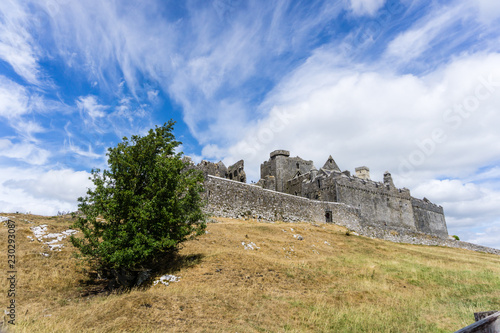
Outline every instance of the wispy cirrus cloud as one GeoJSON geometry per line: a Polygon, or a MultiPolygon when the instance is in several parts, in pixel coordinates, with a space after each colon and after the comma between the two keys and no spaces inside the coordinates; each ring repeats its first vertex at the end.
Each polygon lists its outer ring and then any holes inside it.
{"type": "Polygon", "coordinates": [[[27,10],[19,2],[8,0],[0,2],[0,59],[8,63],[17,74],[29,83],[34,84],[40,84],[40,70],[38,64],[38,56],[39,50],[28,27],[31,21],[31,16],[27,10]]]}
{"type": "Polygon", "coordinates": [[[454,1],[443,4],[433,3],[427,7],[427,13],[414,22],[412,26],[396,35],[388,44],[384,56],[386,61],[397,65],[404,69],[411,70],[424,71],[442,62],[450,60],[461,53],[474,53],[478,51],[491,51],[495,52],[499,51],[498,43],[488,41],[496,41],[498,37],[495,26],[490,24],[494,17],[500,17],[500,12],[495,10],[497,5],[488,0],[474,2],[466,1],[454,1]],[[489,20],[484,20],[484,10],[490,7],[489,20]],[[484,36],[482,40],[477,36],[484,36]]]}
{"type": "Polygon", "coordinates": [[[96,121],[100,119],[106,117],[106,112],[107,106],[98,104],[95,96],[90,95],[88,96],[81,97],[75,102],[80,112],[80,116],[87,127],[92,127],[98,131],[101,129],[96,128],[96,121]]]}
{"type": "Polygon", "coordinates": [[[30,112],[29,101],[29,96],[26,88],[1,75],[0,76],[0,116],[9,120],[12,119],[17,118],[30,112]]]}

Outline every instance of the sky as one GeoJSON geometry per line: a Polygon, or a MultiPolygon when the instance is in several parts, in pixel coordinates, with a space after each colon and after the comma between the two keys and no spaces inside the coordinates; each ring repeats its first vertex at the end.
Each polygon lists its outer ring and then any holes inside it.
{"type": "Polygon", "coordinates": [[[144,135],[149,129],[174,119],[176,138],[182,142],[182,151],[195,160],[223,161],[227,166],[243,158],[248,181],[259,181],[260,165],[275,149],[285,149],[321,167],[331,154],[341,169],[353,172],[357,166],[369,166],[372,180],[382,181],[385,170],[391,172],[396,186],[410,188],[412,196],[428,199],[444,207],[449,233],[469,242],[500,248],[500,6],[499,0],[410,1],[406,0],[274,1],[214,0],[187,1],[149,0],[134,1],[122,0],[1,0],[0,5],[0,211],[48,215],[77,210],[77,198],[86,194],[91,169],[106,169],[106,151],[125,136],[144,135]]]}

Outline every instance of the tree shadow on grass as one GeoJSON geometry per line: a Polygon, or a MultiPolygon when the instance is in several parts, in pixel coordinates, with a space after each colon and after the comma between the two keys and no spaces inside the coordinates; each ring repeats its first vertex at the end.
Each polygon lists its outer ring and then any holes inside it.
{"type": "Polygon", "coordinates": [[[204,256],[203,254],[180,255],[177,251],[157,258],[148,268],[144,268],[133,270],[112,270],[105,272],[101,272],[93,271],[87,272],[87,278],[79,280],[81,291],[80,297],[87,297],[104,294],[128,292],[134,290],[145,290],[150,288],[155,277],[176,273],[183,269],[198,265],[202,260],[204,256]]]}

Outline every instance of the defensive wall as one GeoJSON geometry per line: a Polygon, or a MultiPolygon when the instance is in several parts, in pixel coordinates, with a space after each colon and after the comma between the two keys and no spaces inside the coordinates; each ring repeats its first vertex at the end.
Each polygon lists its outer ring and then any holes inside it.
{"type": "Polygon", "coordinates": [[[297,222],[301,221],[318,222],[333,222],[354,230],[361,230],[359,209],[340,203],[336,203],[314,200],[262,188],[258,186],[213,176],[206,174],[205,187],[205,194],[206,202],[205,211],[215,216],[235,218],[246,217],[271,221],[297,222]]]}
{"type": "Polygon", "coordinates": [[[376,187],[376,183],[374,182],[357,179],[354,177],[341,177],[336,180],[337,201],[345,203],[356,203],[360,209],[363,220],[369,221],[373,224],[387,225],[395,227],[404,227],[410,230],[417,230],[415,225],[411,201],[409,193],[395,188],[389,188],[385,186],[380,186],[376,187]],[[368,185],[367,183],[374,184],[373,186],[368,185]]]}
{"type": "Polygon", "coordinates": [[[423,200],[414,198],[411,198],[411,201],[413,210],[414,218],[417,229],[425,233],[438,235],[443,236],[448,235],[447,225],[446,225],[443,208],[434,204],[430,202],[425,198],[423,200]]]}
{"type": "MultiPolygon", "coordinates": [[[[231,218],[253,218],[268,221],[335,223],[357,232],[364,236],[402,243],[452,247],[484,252],[500,255],[500,250],[460,241],[454,240],[434,234],[426,233],[400,226],[392,226],[379,223],[374,224],[362,218],[360,209],[341,203],[314,200],[271,190],[265,189],[261,187],[215,176],[205,173],[205,193],[206,205],[204,209],[206,213],[215,216],[231,218]]],[[[417,207],[424,207],[426,212],[437,210],[436,214],[442,216],[436,206],[423,200],[414,199],[417,207]]]]}

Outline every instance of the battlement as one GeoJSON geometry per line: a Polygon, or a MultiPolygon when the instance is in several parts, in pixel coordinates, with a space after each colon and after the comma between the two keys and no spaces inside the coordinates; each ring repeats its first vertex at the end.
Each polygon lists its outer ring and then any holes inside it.
{"type": "Polygon", "coordinates": [[[375,194],[387,196],[398,197],[406,199],[410,199],[411,195],[409,190],[405,188],[400,189],[393,187],[389,187],[383,183],[371,180],[366,180],[351,176],[352,177],[339,177],[337,181],[340,186],[346,187],[375,194]]]}
{"type": "Polygon", "coordinates": [[[426,198],[422,199],[412,198],[412,205],[415,207],[440,214],[443,214],[443,210],[442,206],[437,205],[431,202],[427,199],[426,198]]]}
{"type": "Polygon", "coordinates": [[[288,157],[290,156],[290,152],[286,150],[276,150],[270,153],[270,158],[272,159],[276,157],[277,156],[283,156],[288,157]]]}

